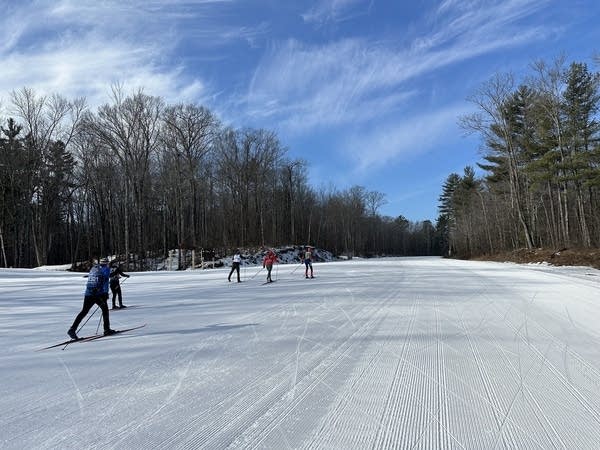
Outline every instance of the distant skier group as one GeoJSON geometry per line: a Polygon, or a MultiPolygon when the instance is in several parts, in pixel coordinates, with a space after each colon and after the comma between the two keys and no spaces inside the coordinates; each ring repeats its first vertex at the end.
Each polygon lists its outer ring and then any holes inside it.
{"type": "MultiPolygon", "coordinates": [[[[272,271],[274,264],[279,262],[278,256],[276,254],[272,249],[268,249],[265,253],[262,262],[262,269],[267,269],[267,274],[265,283],[271,283],[274,281],[272,277],[272,271]]],[[[312,264],[314,247],[310,246],[306,246],[301,254],[301,261],[300,263],[305,265],[305,278],[314,278],[313,268],[312,264]]],[[[240,250],[236,249],[232,258],[231,269],[228,276],[228,281],[231,282],[231,278],[235,271],[237,275],[237,283],[241,282],[240,273],[240,269],[242,258],[240,250]]]]}

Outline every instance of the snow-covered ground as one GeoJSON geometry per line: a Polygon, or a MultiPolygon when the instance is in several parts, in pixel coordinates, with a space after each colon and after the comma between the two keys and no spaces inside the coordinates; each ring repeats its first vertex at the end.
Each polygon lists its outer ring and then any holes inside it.
{"type": "MultiPolygon", "coordinates": [[[[243,283],[227,282],[228,269],[176,272],[134,273],[122,286],[128,309],[111,312],[111,326],[117,329],[147,323],[145,328],[107,338],[41,351],[37,349],[66,339],[66,331],[81,306],[85,279],[77,273],[0,269],[0,449],[126,449],[315,448],[319,449],[418,448],[541,448],[597,449],[600,442],[600,272],[591,269],[444,260],[437,258],[392,258],[315,264],[315,280],[306,280],[299,265],[279,265],[273,270],[278,282],[264,286],[265,271],[253,266],[242,268],[243,283]]],[[[95,334],[100,313],[95,313],[80,334],[95,334]]]]}

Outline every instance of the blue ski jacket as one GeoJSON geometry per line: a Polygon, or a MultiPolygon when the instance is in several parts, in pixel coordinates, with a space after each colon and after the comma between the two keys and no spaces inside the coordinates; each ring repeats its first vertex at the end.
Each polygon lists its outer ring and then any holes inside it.
{"type": "Polygon", "coordinates": [[[88,275],[88,278],[86,286],[85,296],[92,296],[104,294],[108,294],[109,290],[109,286],[110,268],[106,265],[102,264],[93,266],[88,275]]]}

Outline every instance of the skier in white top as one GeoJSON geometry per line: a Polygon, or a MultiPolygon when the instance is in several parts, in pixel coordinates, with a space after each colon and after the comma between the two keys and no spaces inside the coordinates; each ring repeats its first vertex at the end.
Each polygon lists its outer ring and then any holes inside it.
{"type": "Polygon", "coordinates": [[[228,281],[230,282],[231,280],[231,276],[235,270],[237,273],[237,282],[241,282],[240,277],[240,273],[241,255],[239,250],[236,250],[236,251],[233,257],[231,270],[228,277],[228,281]]]}

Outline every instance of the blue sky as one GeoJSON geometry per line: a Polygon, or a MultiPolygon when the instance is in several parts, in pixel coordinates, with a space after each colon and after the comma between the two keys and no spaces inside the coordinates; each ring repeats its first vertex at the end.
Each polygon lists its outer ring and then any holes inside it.
{"type": "Polygon", "coordinates": [[[10,115],[9,91],[28,86],[40,94],[58,93],[68,97],[85,96],[92,108],[108,101],[112,83],[121,83],[131,91],[142,86],[146,93],[164,97],[167,102],[196,102],[209,107],[227,125],[274,130],[292,158],[304,158],[309,164],[309,181],[315,189],[346,188],[357,185],[386,194],[387,202],[379,212],[393,217],[403,215],[413,221],[436,219],[440,187],[449,174],[480,161],[476,137],[465,137],[456,120],[473,109],[466,98],[495,73],[509,71],[521,78],[535,59],[551,61],[563,53],[569,61],[586,62],[593,70],[599,70],[592,57],[600,52],[600,3],[596,0],[440,0],[326,0],[304,1],[268,0],[176,0],[88,1],[80,0],[0,1],[0,93],[2,116],[10,115]]]}

